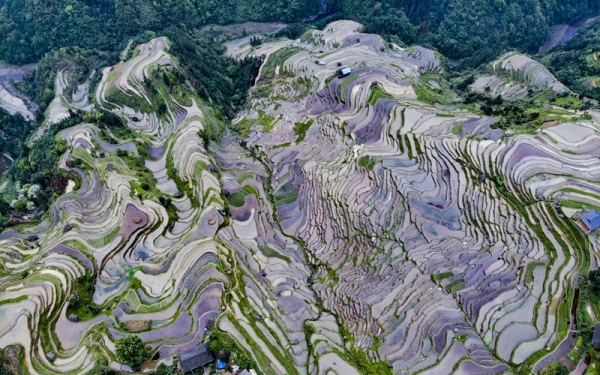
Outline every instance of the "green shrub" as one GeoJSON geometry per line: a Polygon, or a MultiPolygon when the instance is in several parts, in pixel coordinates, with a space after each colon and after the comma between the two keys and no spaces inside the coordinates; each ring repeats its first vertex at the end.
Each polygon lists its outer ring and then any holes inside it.
{"type": "Polygon", "coordinates": [[[132,366],[141,364],[148,359],[148,353],[146,349],[145,345],[139,337],[135,335],[131,335],[124,337],[117,340],[115,345],[117,358],[119,362],[132,366]]]}

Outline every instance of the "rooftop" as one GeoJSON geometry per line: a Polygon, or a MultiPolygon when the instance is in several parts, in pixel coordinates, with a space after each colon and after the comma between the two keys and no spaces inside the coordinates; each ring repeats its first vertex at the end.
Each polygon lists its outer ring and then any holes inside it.
{"type": "Polygon", "coordinates": [[[599,212],[595,210],[591,210],[581,217],[580,219],[585,225],[590,232],[600,227],[600,214],[599,212]]]}
{"type": "Polygon", "coordinates": [[[592,346],[596,349],[600,349],[600,325],[596,325],[593,332],[592,342],[592,346]]]}
{"type": "Polygon", "coordinates": [[[208,343],[204,343],[192,349],[182,353],[178,356],[180,367],[181,365],[181,371],[184,373],[194,370],[207,364],[213,361],[213,357],[209,349],[208,343]]]}
{"type": "Polygon", "coordinates": [[[340,78],[344,77],[348,75],[353,71],[348,67],[345,67],[338,69],[336,73],[338,77],[339,78],[340,78]]]}

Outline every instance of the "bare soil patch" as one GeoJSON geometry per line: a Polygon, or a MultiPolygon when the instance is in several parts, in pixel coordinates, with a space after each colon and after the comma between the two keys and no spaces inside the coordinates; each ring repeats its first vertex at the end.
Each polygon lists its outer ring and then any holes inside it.
{"type": "Polygon", "coordinates": [[[19,358],[23,349],[19,346],[15,345],[11,345],[4,349],[4,357],[5,363],[4,361],[3,367],[8,371],[14,374],[23,375],[22,374],[19,358]]]}
{"type": "Polygon", "coordinates": [[[144,320],[139,320],[135,321],[126,321],[121,324],[131,332],[141,332],[150,329],[151,323],[150,321],[144,320]]]}
{"type": "Polygon", "coordinates": [[[547,128],[557,125],[559,122],[556,120],[552,120],[554,121],[547,121],[542,124],[541,127],[542,128],[544,129],[547,128]]]}

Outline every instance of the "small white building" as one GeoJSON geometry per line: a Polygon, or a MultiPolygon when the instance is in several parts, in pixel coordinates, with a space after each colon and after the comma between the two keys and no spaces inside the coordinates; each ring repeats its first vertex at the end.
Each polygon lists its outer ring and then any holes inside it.
{"type": "Polygon", "coordinates": [[[339,69],[338,69],[336,73],[338,78],[342,78],[347,76],[351,74],[352,70],[348,67],[344,67],[339,69]]]}

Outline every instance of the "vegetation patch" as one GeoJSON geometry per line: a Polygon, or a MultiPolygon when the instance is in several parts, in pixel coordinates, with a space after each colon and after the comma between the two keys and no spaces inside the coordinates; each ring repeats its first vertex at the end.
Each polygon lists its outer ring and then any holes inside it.
{"type": "Polygon", "coordinates": [[[0,306],[6,304],[11,304],[20,302],[28,299],[28,297],[24,295],[22,296],[21,296],[9,299],[1,300],[0,301],[0,306]]]}
{"type": "Polygon", "coordinates": [[[249,194],[258,197],[258,193],[255,188],[249,185],[245,185],[241,190],[237,192],[230,195],[227,199],[228,204],[235,207],[242,207],[245,203],[246,198],[249,194]]]}
{"type": "Polygon", "coordinates": [[[263,65],[259,81],[252,91],[254,97],[267,97],[271,95],[275,84],[280,83],[296,75],[292,71],[285,68],[284,63],[292,56],[302,50],[300,47],[285,47],[271,54],[263,65]],[[276,75],[277,67],[279,67],[278,75],[276,75]]]}
{"type": "Polygon", "coordinates": [[[352,357],[351,358],[354,363],[358,369],[362,374],[369,375],[393,375],[393,370],[391,366],[386,362],[381,360],[375,362],[369,359],[365,351],[352,345],[349,351],[352,357]]]}
{"type": "Polygon", "coordinates": [[[277,119],[276,117],[266,115],[264,111],[260,110],[258,112],[258,118],[255,120],[244,118],[235,124],[233,126],[233,130],[237,133],[243,138],[247,138],[250,133],[250,128],[255,125],[259,125],[262,126],[262,132],[266,133],[270,132],[273,128],[273,126],[277,119]]]}
{"type": "Polygon", "coordinates": [[[499,121],[491,126],[492,128],[511,129],[530,132],[540,128],[543,124],[553,120],[563,121],[572,120],[573,112],[569,112],[565,110],[554,108],[550,106],[552,100],[559,100],[556,98],[550,98],[543,94],[533,99],[529,99],[524,101],[510,100],[505,99],[500,96],[492,97],[486,93],[469,92],[466,96],[463,101],[472,112],[479,112],[486,116],[497,117],[499,121]]]}
{"type": "Polygon", "coordinates": [[[349,85],[353,82],[354,82],[361,76],[357,75],[353,75],[343,80],[341,84],[341,90],[342,101],[345,101],[346,94],[346,90],[348,86],[349,85]]]}
{"type": "Polygon", "coordinates": [[[285,142],[287,143],[278,144],[280,145],[278,145],[272,147],[276,149],[279,148],[285,148],[290,146],[292,144],[289,142],[285,142]]]}
{"type": "Polygon", "coordinates": [[[432,104],[443,104],[446,102],[446,98],[440,90],[435,89],[431,88],[426,85],[422,84],[414,84],[413,87],[418,100],[425,103],[432,104]]]}
{"type": "Polygon", "coordinates": [[[71,316],[72,314],[76,315],[79,320],[82,321],[88,320],[98,315],[102,310],[102,306],[95,304],[92,298],[94,288],[95,276],[89,273],[77,279],[73,286],[73,292],[69,297],[66,315],[71,316]]]}
{"type": "Polygon", "coordinates": [[[455,135],[460,135],[462,131],[463,125],[463,123],[458,123],[453,126],[452,133],[455,135]]]}
{"type": "Polygon", "coordinates": [[[569,95],[565,96],[560,96],[556,98],[555,103],[558,106],[562,107],[566,109],[572,109],[577,110],[579,109],[583,106],[583,102],[577,98],[573,96],[569,95]]]}
{"type": "Polygon", "coordinates": [[[144,97],[140,96],[136,93],[132,92],[124,92],[120,89],[113,85],[106,93],[105,97],[108,102],[117,103],[121,105],[127,106],[135,110],[137,110],[143,113],[153,113],[155,108],[152,103],[147,101],[144,97]]]}
{"type": "Polygon", "coordinates": [[[209,335],[209,347],[214,356],[228,362],[231,356],[237,365],[244,369],[256,369],[257,365],[253,358],[228,334],[216,329],[212,329],[209,335]]]}
{"type": "Polygon", "coordinates": [[[378,86],[376,86],[371,89],[371,92],[367,102],[370,105],[375,105],[379,99],[385,98],[387,99],[394,100],[393,96],[386,92],[381,88],[378,86]]]}
{"type": "Polygon", "coordinates": [[[369,156],[362,156],[359,160],[359,165],[362,167],[364,167],[371,171],[374,167],[376,165],[376,161],[372,158],[369,156]]]}
{"type": "Polygon", "coordinates": [[[285,261],[287,263],[291,263],[291,259],[290,258],[267,246],[260,246],[259,249],[262,254],[268,257],[272,257],[281,259],[285,261]]]}
{"type": "Polygon", "coordinates": [[[298,143],[303,141],[309,128],[311,127],[314,122],[314,119],[309,119],[304,122],[298,123],[294,125],[293,129],[297,136],[296,142],[298,143]]]}
{"type": "Polygon", "coordinates": [[[270,81],[276,78],[276,70],[279,65],[279,78],[287,78],[295,76],[293,72],[288,70],[284,67],[284,63],[292,56],[303,50],[298,47],[286,47],[276,51],[269,56],[266,62],[263,66],[261,73],[260,82],[265,81],[270,81]]]}
{"type": "Polygon", "coordinates": [[[450,272],[441,273],[433,275],[432,276],[433,281],[437,283],[441,282],[443,280],[454,276],[453,272],[449,271],[450,272]]]}
{"type": "Polygon", "coordinates": [[[280,188],[275,194],[275,202],[276,206],[279,206],[292,203],[296,201],[298,197],[298,192],[291,184],[287,183],[280,187],[280,188]]]}

